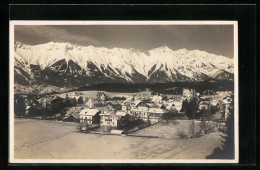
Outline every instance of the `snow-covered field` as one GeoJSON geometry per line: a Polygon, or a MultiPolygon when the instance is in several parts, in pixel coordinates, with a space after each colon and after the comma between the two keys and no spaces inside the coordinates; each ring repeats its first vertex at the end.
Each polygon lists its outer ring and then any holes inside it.
{"type": "MultiPolygon", "coordinates": [[[[73,92],[78,92],[79,95],[83,97],[83,99],[88,98],[97,98],[96,94],[99,92],[104,92],[109,98],[118,97],[123,97],[127,98],[131,97],[135,94],[138,94],[136,93],[124,93],[112,92],[102,91],[92,90],[90,91],[75,91],[73,92]]],[[[59,97],[65,98],[67,93],[63,93],[61,94],[57,94],[57,96],[61,96],[59,97]]]]}
{"type": "MultiPolygon", "coordinates": [[[[187,137],[188,138],[192,136],[190,128],[192,120],[178,120],[178,124],[171,124],[173,123],[166,124],[158,123],[154,125],[143,129],[135,132],[134,131],[133,135],[148,136],[160,137],[165,138],[172,138],[177,139],[181,138],[176,134],[178,134],[177,132],[178,130],[184,132],[184,133],[187,137]]],[[[195,133],[198,133],[200,129],[199,126],[199,122],[197,121],[195,121],[195,129],[194,127],[195,133]]],[[[218,131],[217,130],[215,127],[214,132],[218,131]]],[[[213,125],[213,122],[212,123],[213,125]]]]}
{"type": "Polygon", "coordinates": [[[221,145],[219,133],[213,133],[194,139],[175,139],[155,138],[120,136],[80,133],[76,132],[76,123],[69,123],[43,120],[27,119],[14,119],[14,155],[15,159],[205,159],[209,155],[211,155],[214,149],[221,145]]]}

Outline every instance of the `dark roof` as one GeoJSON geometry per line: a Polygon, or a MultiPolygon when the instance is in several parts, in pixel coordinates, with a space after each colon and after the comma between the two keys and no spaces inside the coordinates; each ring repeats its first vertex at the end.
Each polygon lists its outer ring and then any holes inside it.
{"type": "Polygon", "coordinates": [[[108,104],[111,103],[112,105],[116,105],[121,104],[119,102],[115,101],[109,101],[105,102],[108,104]]]}
{"type": "Polygon", "coordinates": [[[205,102],[201,102],[200,105],[207,105],[209,104],[205,102]]]}
{"type": "Polygon", "coordinates": [[[103,106],[105,107],[96,107],[94,108],[101,111],[101,113],[104,112],[108,112],[109,110],[107,106],[103,106]]]}
{"type": "Polygon", "coordinates": [[[80,119],[80,117],[79,113],[77,113],[75,112],[70,114],[67,116],[63,118],[66,119],[72,116],[76,118],[76,119],[80,119]]]}
{"type": "Polygon", "coordinates": [[[119,117],[120,116],[116,115],[117,114],[113,112],[115,111],[111,111],[107,113],[111,115],[111,116],[117,118],[115,119],[119,119],[119,117]]]}

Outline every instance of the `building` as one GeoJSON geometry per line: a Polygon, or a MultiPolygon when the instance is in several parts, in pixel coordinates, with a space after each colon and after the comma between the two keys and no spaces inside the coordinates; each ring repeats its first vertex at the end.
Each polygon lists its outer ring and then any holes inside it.
{"type": "Polygon", "coordinates": [[[183,95],[183,100],[187,99],[189,101],[193,99],[196,95],[196,93],[195,89],[183,89],[183,93],[182,97],[183,95]]]}
{"type": "Polygon", "coordinates": [[[135,95],[135,98],[143,101],[150,101],[151,95],[151,90],[150,92],[147,88],[146,91],[139,92],[139,93],[135,95]]]}
{"type": "Polygon", "coordinates": [[[129,114],[127,112],[122,110],[118,110],[117,112],[116,110],[116,115],[120,117],[119,118],[123,117],[127,114],[129,114]]]}
{"type": "Polygon", "coordinates": [[[227,118],[230,113],[229,109],[231,104],[232,100],[229,96],[227,96],[223,98],[223,103],[225,110],[225,121],[227,118]]]}
{"type": "Polygon", "coordinates": [[[122,106],[122,110],[126,111],[127,112],[128,112],[132,109],[136,108],[139,104],[140,103],[143,101],[136,99],[134,96],[133,98],[129,98],[124,101],[121,105],[122,106]]]}
{"type": "Polygon", "coordinates": [[[105,104],[101,104],[103,103],[96,101],[98,100],[90,99],[86,102],[86,106],[90,109],[93,109],[97,107],[101,107],[105,104]]]}
{"type": "Polygon", "coordinates": [[[182,101],[172,101],[174,102],[169,102],[164,105],[167,107],[164,107],[168,110],[175,110],[179,112],[180,112],[180,111],[182,107],[182,101]]]}
{"type": "Polygon", "coordinates": [[[122,110],[122,105],[117,101],[108,101],[107,103],[107,107],[110,108],[112,108],[118,110],[122,110]]]}
{"type": "Polygon", "coordinates": [[[209,109],[209,103],[208,103],[204,101],[202,102],[200,102],[199,107],[200,110],[204,109],[207,110],[209,109]]]}
{"type": "Polygon", "coordinates": [[[81,110],[85,109],[82,107],[71,107],[66,109],[66,113],[64,118],[62,120],[66,122],[80,122],[80,118],[79,114],[81,111],[81,110]]]}
{"type": "Polygon", "coordinates": [[[167,110],[159,108],[140,107],[133,109],[130,110],[130,114],[139,119],[141,119],[145,121],[151,121],[151,123],[155,123],[159,121],[161,119],[162,115],[163,114],[168,112],[167,110]]]}
{"type": "Polygon", "coordinates": [[[111,131],[113,129],[117,129],[118,125],[119,125],[120,117],[117,115],[116,114],[114,111],[110,111],[108,112],[104,112],[100,114],[100,120],[101,130],[104,131],[111,131]]]}
{"type": "Polygon", "coordinates": [[[151,102],[160,103],[162,103],[162,96],[158,95],[154,95],[156,96],[151,97],[151,102]]]}
{"type": "Polygon", "coordinates": [[[103,114],[100,114],[100,120],[101,130],[104,131],[111,131],[113,129],[122,129],[121,122],[121,118],[125,116],[127,113],[126,111],[120,110],[118,111],[115,110],[111,111],[106,111],[101,113],[103,114]]]}
{"type": "Polygon", "coordinates": [[[94,124],[98,122],[100,121],[95,119],[95,115],[99,114],[102,112],[96,109],[84,109],[79,113],[80,117],[80,122],[86,122],[86,120],[88,124],[94,124]]]}
{"type": "Polygon", "coordinates": [[[79,113],[74,112],[74,113],[69,114],[65,116],[62,120],[62,121],[67,122],[80,122],[80,117],[79,113]]]}

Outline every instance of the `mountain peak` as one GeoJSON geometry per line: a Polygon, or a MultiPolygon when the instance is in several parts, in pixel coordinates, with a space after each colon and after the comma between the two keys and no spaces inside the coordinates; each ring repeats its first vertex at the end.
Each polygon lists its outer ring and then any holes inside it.
{"type": "Polygon", "coordinates": [[[172,49],[171,49],[167,46],[160,46],[162,47],[155,48],[151,50],[148,51],[157,51],[161,52],[172,51],[172,49]]]}
{"type": "MultiPolygon", "coordinates": [[[[30,65],[39,66],[39,72],[49,71],[49,76],[54,72],[53,82],[57,76],[64,76],[66,74],[72,75],[81,78],[73,79],[74,82],[79,81],[84,84],[87,80],[95,83],[98,81],[115,81],[117,80],[129,82],[162,82],[195,81],[200,81],[209,78],[219,78],[224,79],[227,77],[232,77],[234,67],[233,66],[233,60],[223,56],[219,56],[202,51],[195,50],[191,51],[184,48],[174,51],[167,46],[163,46],[144,52],[131,48],[130,49],[116,48],[117,47],[111,49],[103,47],[85,46],[78,46],[70,43],[50,42],[45,44],[33,45],[26,45],[19,42],[15,42],[15,51],[17,55],[15,57],[22,65],[18,65],[23,69],[30,70],[30,65]],[[67,68],[69,61],[74,62],[73,66],[67,68]],[[227,73],[223,74],[224,69],[227,73]],[[64,70],[67,72],[63,74],[64,70]]],[[[65,78],[61,77],[59,84],[65,78]]],[[[39,80],[40,82],[43,77],[40,77],[39,80]]],[[[22,72],[18,70],[17,72],[22,72]]]]}

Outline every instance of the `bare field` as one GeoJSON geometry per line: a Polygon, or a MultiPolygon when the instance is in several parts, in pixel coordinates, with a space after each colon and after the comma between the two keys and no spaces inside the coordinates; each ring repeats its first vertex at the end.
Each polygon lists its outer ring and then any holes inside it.
{"type": "Polygon", "coordinates": [[[204,159],[213,152],[214,149],[220,146],[220,137],[219,133],[212,133],[199,138],[191,139],[175,139],[155,138],[120,136],[80,133],[76,132],[76,125],[78,124],[73,123],[57,122],[53,121],[29,119],[14,119],[14,158],[17,159],[204,159]]]}

